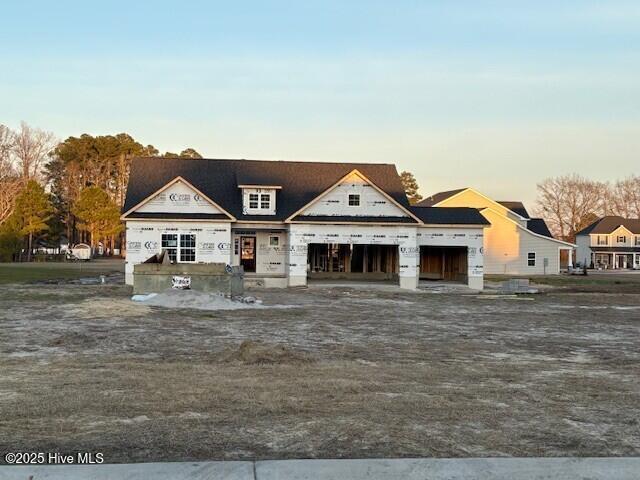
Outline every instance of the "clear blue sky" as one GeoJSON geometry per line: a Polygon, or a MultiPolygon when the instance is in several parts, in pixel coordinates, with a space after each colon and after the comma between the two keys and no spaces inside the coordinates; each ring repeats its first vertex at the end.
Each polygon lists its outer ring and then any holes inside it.
{"type": "Polygon", "coordinates": [[[548,176],[573,172],[608,181],[640,171],[640,1],[371,1],[174,2],[6,1],[0,17],[0,122],[16,127],[20,120],[54,132],[61,139],[82,133],[101,134],[125,132],[164,151],[192,146],[207,157],[391,162],[416,174],[423,194],[469,185],[499,199],[535,199],[535,183],[548,176]]]}

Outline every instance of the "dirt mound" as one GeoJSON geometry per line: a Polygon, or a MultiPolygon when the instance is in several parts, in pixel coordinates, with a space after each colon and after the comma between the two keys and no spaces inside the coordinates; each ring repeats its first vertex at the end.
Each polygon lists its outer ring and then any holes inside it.
{"type": "Polygon", "coordinates": [[[222,362],[238,362],[249,365],[258,364],[283,364],[310,363],[314,360],[308,353],[292,349],[283,345],[279,345],[269,344],[257,341],[245,340],[240,345],[238,349],[230,350],[224,353],[222,357],[222,362]]]}
{"type": "Polygon", "coordinates": [[[201,292],[202,291],[173,289],[170,288],[160,293],[144,295],[134,295],[131,300],[152,306],[169,308],[184,309],[215,310],[230,310],[243,309],[262,308],[261,302],[252,297],[252,301],[247,301],[248,297],[237,300],[228,298],[222,294],[201,292]]]}

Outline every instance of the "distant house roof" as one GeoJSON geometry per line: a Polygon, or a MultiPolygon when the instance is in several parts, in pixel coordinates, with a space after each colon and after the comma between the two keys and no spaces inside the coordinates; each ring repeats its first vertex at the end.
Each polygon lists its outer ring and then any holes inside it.
{"type": "Polygon", "coordinates": [[[416,204],[416,206],[421,207],[430,207],[439,203],[467,189],[468,188],[463,188],[447,191],[439,192],[432,195],[424,199],[416,204]]]}
{"type": "Polygon", "coordinates": [[[411,207],[411,211],[422,221],[427,224],[476,225],[490,225],[490,223],[476,208],[460,207],[428,207],[417,205],[411,207]]]}
{"type": "Polygon", "coordinates": [[[501,205],[524,218],[528,219],[530,216],[522,202],[518,201],[496,201],[501,205]]]}
{"type": "Polygon", "coordinates": [[[597,220],[588,226],[576,233],[576,235],[601,234],[609,234],[613,232],[622,225],[634,234],[640,234],[640,219],[625,219],[624,217],[616,216],[606,216],[597,220]]]}
{"type": "Polygon", "coordinates": [[[540,218],[532,218],[527,221],[527,229],[533,232],[546,237],[554,238],[547,225],[544,219],[540,218]]]}
{"type": "MultiPolygon", "coordinates": [[[[445,200],[454,196],[459,193],[469,189],[468,187],[464,188],[446,191],[436,193],[428,197],[416,204],[417,206],[424,207],[431,207],[445,200]]],[[[529,214],[521,201],[497,201],[497,203],[525,218],[529,218],[529,214]]]]}
{"type": "Polygon", "coordinates": [[[313,200],[353,170],[358,170],[402,207],[409,210],[409,203],[395,166],[391,164],[349,163],[333,163],[286,161],[164,158],[160,157],[144,157],[133,159],[128,188],[123,212],[127,212],[163,187],[178,176],[182,177],[240,221],[262,220],[283,221],[313,200]],[[276,194],[277,211],[275,215],[263,216],[243,215],[242,194],[238,184],[278,186],[282,187],[276,194]]]}

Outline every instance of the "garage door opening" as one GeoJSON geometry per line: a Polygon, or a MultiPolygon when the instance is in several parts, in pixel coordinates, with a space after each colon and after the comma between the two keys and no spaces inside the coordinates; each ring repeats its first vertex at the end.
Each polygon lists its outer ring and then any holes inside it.
{"type": "Polygon", "coordinates": [[[442,247],[422,246],[420,249],[420,279],[429,280],[450,281],[467,283],[468,279],[467,247],[442,247]]]}
{"type": "Polygon", "coordinates": [[[398,280],[398,245],[363,245],[341,244],[308,244],[308,275],[310,279],[379,280],[398,280]]]}

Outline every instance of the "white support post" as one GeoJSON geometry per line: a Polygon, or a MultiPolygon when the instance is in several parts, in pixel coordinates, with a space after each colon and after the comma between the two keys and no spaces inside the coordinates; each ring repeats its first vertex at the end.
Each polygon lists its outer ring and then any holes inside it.
{"type": "Polygon", "coordinates": [[[415,246],[399,246],[399,284],[400,288],[413,290],[417,289],[419,277],[419,247],[415,246]]]}
{"type": "Polygon", "coordinates": [[[292,227],[289,232],[289,245],[287,259],[287,263],[288,283],[289,287],[303,286],[307,285],[307,259],[308,245],[304,240],[301,232],[296,232],[292,227]]]}
{"type": "Polygon", "coordinates": [[[417,229],[413,227],[399,229],[398,235],[399,241],[398,250],[399,254],[398,258],[399,262],[399,284],[400,288],[414,290],[418,288],[419,272],[420,249],[417,243],[417,229]]]}
{"type": "Polygon", "coordinates": [[[467,283],[469,287],[475,290],[484,290],[484,283],[483,234],[475,234],[474,236],[470,236],[467,248],[467,283]]]}

